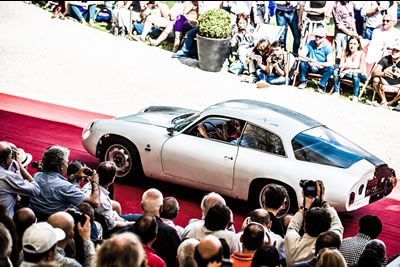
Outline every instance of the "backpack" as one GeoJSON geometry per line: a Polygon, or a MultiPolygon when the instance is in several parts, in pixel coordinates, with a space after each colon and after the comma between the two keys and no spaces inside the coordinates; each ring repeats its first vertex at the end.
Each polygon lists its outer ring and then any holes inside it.
{"type": "Polygon", "coordinates": [[[112,14],[111,10],[107,9],[108,8],[104,8],[102,9],[98,12],[96,18],[94,19],[98,22],[109,22],[111,20],[111,16],[112,14]]]}

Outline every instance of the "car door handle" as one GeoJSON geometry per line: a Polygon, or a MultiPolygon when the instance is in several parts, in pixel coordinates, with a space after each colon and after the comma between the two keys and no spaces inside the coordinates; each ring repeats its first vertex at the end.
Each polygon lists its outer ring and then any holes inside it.
{"type": "Polygon", "coordinates": [[[233,157],[224,156],[224,160],[225,159],[233,160],[233,157]]]}

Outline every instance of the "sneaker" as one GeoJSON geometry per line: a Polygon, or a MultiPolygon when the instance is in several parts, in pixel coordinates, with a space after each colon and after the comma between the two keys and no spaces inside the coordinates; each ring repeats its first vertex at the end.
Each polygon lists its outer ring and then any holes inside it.
{"type": "Polygon", "coordinates": [[[352,102],[358,102],[358,100],[359,100],[357,96],[355,96],[352,98],[352,102]]]}
{"type": "Polygon", "coordinates": [[[268,88],[270,85],[266,82],[262,80],[257,82],[256,83],[256,87],[259,88],[268,88]]]}
{"type": "Polygon", "coordinates": [[[337,98],[340,96],[339,92],[335,92],[331,95],[334,97],[338,97],[337,98]]]}
{"type": "Polygon", "coordinates": [[[173,53],[172,56],[172,58],[186,58],[189,56],[181,50],[180,49],[177,53],[173,53]]]}
{"type": "Polygon", "coordinates": [[[298,86],[298,89],[305,89],[307,85],[307,82],[300,82],[298,86]]]}
{"type": "Polygon", "coordinates": [[[318,84],[317,88],[317,92],[322,93],[320,94],[324,94],[326,92],[322,89],[324,88],[321,88],[318,84]]]}

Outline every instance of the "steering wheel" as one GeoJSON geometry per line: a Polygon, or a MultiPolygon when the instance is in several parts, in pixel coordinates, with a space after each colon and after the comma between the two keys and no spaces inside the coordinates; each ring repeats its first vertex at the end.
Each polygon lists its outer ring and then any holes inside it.
{"type": "MultiPolygon", "coordinates": [[[[206,130],[207,134],[210,138],[214,138],[214,137],[210,135],[210,132],[216,132],[216,128],[217,128],[214,124],[208,121],[206,121],[201,124],[208,124],[212,126],[212,129],[209,131],[208,131],[207,127],[204,126],[206,130]]],[[[196,127],[197,133],[196,135],[199,137],[203,137],[200,133],[198,129],[198,126],[196,127]]]]}

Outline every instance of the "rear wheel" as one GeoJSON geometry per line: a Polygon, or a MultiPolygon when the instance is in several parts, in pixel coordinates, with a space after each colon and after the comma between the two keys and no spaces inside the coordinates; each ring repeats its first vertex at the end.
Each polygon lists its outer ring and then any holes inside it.
{"type": "Polygon", "coordinates": [[[268,180],[262,180],[257,182],[252,186],[251,191],[249,198],[250,203],[253,209],[259,208],[263,208],[265,200],[265,192],[269,187],[274,186],[279,186],[284,188],[286,190],[283,190],[285,197],[284,202],[284,206],[281,210],[277,215],[277,219],[278,218],[284,217],[289,211],[292,212],[294,208],[295,210],[297,205],[297,201],[295,195],[292,189],[287,186],[280,184],[272,182],[274,181],[269,182],[268,180]]]}
{"type": "Polygon", "coordinates": [[[122,180],[127,183],[133,181],[134,178],[140,178],[143,174],[141,165],[140,156],[136,147],[131,143],[125,139],[116,137],[109,137],[105,142],[100,158],[101,161],[109,161],[114,162],[117,168],[117,173],[116,177],[122,182],[122,180]]]}

